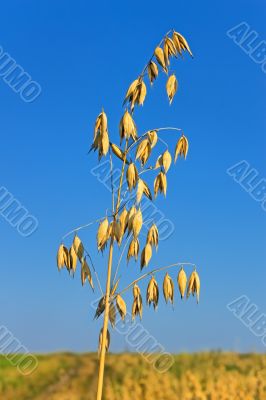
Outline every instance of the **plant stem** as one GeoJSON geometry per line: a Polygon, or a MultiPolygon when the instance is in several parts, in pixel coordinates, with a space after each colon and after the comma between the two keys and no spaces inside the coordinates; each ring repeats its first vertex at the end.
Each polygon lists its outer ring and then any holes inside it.
{"type": "MultiPolygon", "coordinates": [[[[112,268],[113,255],[114,239],[114,234],[112,233],[109,251],[108,264],[106,285],[105,300],[105,307],[103,327],[102,336],[102,342],[100,354],[99,369],[98,379],[97,394],[97,400],[102,400],[103,385],[105,362],[107,333],[109,321],[110,297],[111,278],[112,268]]],[[[121,193],[124,175],[126,162],[126,152],[128,145],[128,139],[126,140],[124,156],[119,185],[115,213],[113,216],[113,223],[117,222],[116,221],[121,199],[121,193]]]]}

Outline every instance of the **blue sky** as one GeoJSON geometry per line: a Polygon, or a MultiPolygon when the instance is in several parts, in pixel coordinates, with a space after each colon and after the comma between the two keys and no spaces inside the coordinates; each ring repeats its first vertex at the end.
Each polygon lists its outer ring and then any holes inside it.
{"type": "MultiPolygon", "coordinates": [[[[168,351],[191,351],[208,349],[265,350],[260,340],[226,308],[227,304],[243,294],[256,304],[261,314],[266,313],[265,290],[265,229],[266,213],[258,202],[225,172],[242,159],[259,172],[258,179],[266,179],[265,158],[265,100],[266,76],[259,63],[255,63],[225,32],[244,21],[258,34],[258,42],[266,40],[265,21],[265,5],[263,1],[211,2],[168,1],[164,4],[157,2],[101,2],[102,8],[95,2],[48,1],[44,2],[16,1],[2,5],[0,45],[42,88],[41,94],[33,103],[26,103],[0,77],[1,126],[0,167],[2,171],[0,185],[6,187],[39,221],[38,229],[30,237],[22,237],[1,215],[0,220],[1,238],[0,323],[5,326],[31,351],[73,350],[78,351],[96,350],[100,322],[94,322],[90,304],[94,297],[88,286],[81,288],[79,274],[71,280],[65,271],[59,274],[55,262],[55,255],[62,236],[73,228],[103,215],[110,204],[110,192],[92,175],[91,170],[97,163],[96,156],[86,154],[92,139],[95,118],[103,106],[108,116],[111,139],[118,142],[118,126],[123,110],[121,104],[129,83],[136,78],[149,58],[155,46],[169,29],[174,28],[186,36],[196,57],[173,61],[173,67],[179,82],[179,90],[170,108],[165,93],[165,78],[162,74],[148,94],[144,107],[135,111],[135,119],[140,132],[160,126],[181,126],[189,140],[190,148],[187,161],[178,163],[169,171],[167,200],[158,199],[157,207],[176,227],[169,240],[160,242],[158,254],[153,258],[153,267],[179,261],[189,261],[197,264],[202,283],[201,301],[198,306],[192,299],[181,304],[176,293],[175,312],[161,301],[157,314],[145,307],[143,325],[168,351]]],[[[105,259],[97,254],[95,240],[97,225],[79,234],[92,254],[99,276],[103,278],[106,267],[105,259]]],[[[140,271],[138,265],[122,263],[122,286],[140,271]]],[[[112,336],[112,351],[127,350],[124,338],[114,332],[112,336]]],[[[169,133],[170,149],[174,146],[176,135],[169,133]]],[[[170,273],[176,280],[176,271],[170,273]]]]}

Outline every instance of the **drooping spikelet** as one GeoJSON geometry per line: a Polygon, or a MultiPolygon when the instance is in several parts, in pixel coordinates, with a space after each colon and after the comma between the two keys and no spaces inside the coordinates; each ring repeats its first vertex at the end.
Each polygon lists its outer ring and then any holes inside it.
{"type": "Polygon", "coordinates": [[[127,139],[132,138],[134,141],[137,140],[137,131],[135,123],[132,117],[128,111],[126,110],[120,122],[120,143],[125,138],[127,139]]]}
{"type": "Polygon", "coordinates": [[[200,288],[200,280],[198,275],[196,271],[193,271],[190,277],[188,282],[187,293],[187,298],[189,297],[192,292],[193,297],[196,293],[197,298],[197,302],[199,302],[200,288]]]}
{"type": "Polygon", "coordinates": [[[73,240],[73,244],[72,245],[75,251],[80,262],[82,262],[83,257],[84,253],[84,247],[80,239],[76,234],[73,240]]]}
{"type": "Polygon", "coordinates": [[[163,283],[163,291],[166,303],[167,303],[169,299],[173,305],[174,295],[174,284],[172,278],[168,275],[170,274],[166,273],[163,283]]]}
{"type": "Polygon", "coordinates": [[[107,243],[108,237],[108,229],[109,225],[108,220],[106,217],[100,224],[98,229],[97,236],[97,244],[98,250],[99,250],[103,251],[107,243]]]}
{"type": "Polygon", "coordinates": [[[150,244],[148,242],[143,249],[142,251],[141,258],[141,271],[145,265],[146,266],[147,266],[152,256],[152,248],[150,244]]]}
{"type": "Polygon", "coordinates": [[[127,258],[127,262],[129,262],[130,258],[133,257],[135,258],[135,261],[137,261],[139,252],[139,242],[138,238],[133,238],[129,245],[128,249],[127,258]]]}
{"type": "Polygon", "coordinates": [[[130,234],[132,230],[133,223],[134,217],[136,213],[136,211],[137,211],[135,206],[132,206],[129,211],[128,213],[127,222],[128,230],[128,234],[130,234]]]}
{"type": "Polygon", "coordinates": [[[150,142],[151,146],[152,149],[157,143],[158,139],[157,131],[156,130],[152,130],[147,132],[147,136],[150,142]]]}
{"type": "Polygon", "coordinates": [[[122,234],[124,234],[127,228],[127,224],[128,222],[127,220],[128,216],[128,212],[125,206],[119,218],[121,229],[122,234]]]}
{"type": "Polygon", "coordinates": [[[151,145],[149,139],[143,139],[140,143],[137,148],[136,155],[136,159],[139,159],[141,163],[142,166],[144,166],[148,159],[151,153],[151,145]]]}
{"type": "Polygon", "coordinates": [[[151,62],[148,65],[148,69],[147,67],[149,79],[152,86],[154,80],[157,78],[158,74],[159,73],[157,64],[153,61],[149,61],[151,62]]]}
{"type": "Polygon", "coordinates": [[[118,294],[116,298],[116,305],[120,315],[122,319],[123,321],[126,315],[127,309],[126,304],[122,297],[118,294]]]}
{"type": "Polygon", "coordinates": [[[115,326],[116,320],[116,310],[115,306],[113,302],[111,302],[109,308],[109,320],[111,324],[111,325],[114,329],[115,326]]]}
{"type": "Polygon", "coordinates": [[[154,54],[158,63],[159,63],[165,72],[167,73],[168,71],[165,61],[164,53],[161,47],[156,47],[156,50],[155,48],[154,54]]]}
{"type": "Polygon", "coordinates": [[[188,151],[189,146],[187,138],[185,138],[184,133],[178,141],[175,150],[175,163],[179,155],[181,156],[183,155],[185,159],[186,159],[188,151]]]}
{"type": "Polygon", "coordinates": [[[85,257],[82,261],[81,270],[81,277],[82,287],[86,281],[87,279],[90,284],[93,290],[94,288],[92,277],[92,275],[88,264],[86,260],[86,258],[85,257]]]}
{"type": "Polygon", "coordinates": [[[187,277],[185,272],[182,266],[178,274],[177,280],[180,293],[181,297],[181,300],[184,297],[186,289],[187,281],[187,277]]]}
{"type": "MultiPolygon", "coordinates": [[[[102,328],[99,335],[98,353],[98,356],[100,356],[102,348],[103,338],[103,328],[102,328]]],[[[110,345],[110,334],[108,329],[107,328],[106,341],[105,348],[106,352],[108,352],[110,345]]]]}
{"type": "Polygon", "coordinates": [[[114,237],[118,244],[120,246],[122,242],[123,236],[124,234],[123,229],[119,220],[117,221],[113,221],[113,227],[114,237]]]}
{"type": "Polygon", "coordinates": [[[157,176],[155,179],[154,184],[154,191],[155,197],[157,197],[158,191],[166,196],[167,184],[167,180],[166,175],[162,170],[157,176]]]}
{"type": "MultiPolygon", "coordinates": [[[[113,154],[117,156],[120,160],[124,161],[125,157],[125,153],[115,144],[114,143],[110,143],[113,154]]],[[[129,164],[128,160],[126,160],[126,164],[129,164]]]]}
{"type": "Polygon", "coordinates": [[[175,45],[175,46],[180,54],[182,54],[182,50],[183,51],[187,50],[191,57],[193,57],[193,55],[187,42],[185,38],[179,33],[174,31],[173,36],[173,41],[175,45]]]}
{"type": "Polygon", "coordinates": [[[154,277],[152,277],[148,285],[146,295],[146,300],[149,307],[152,302],[153,304],[154,309],[156,309],[158,304],[159,298],[159,290],[158,285],[154,277]]]}
{"type": "Polygon", "coordinates": [[[133,321],[138,314],[140,317],[141,320],[142,318],[142,313],[143,307],[142,302],[142,298],[141,294],[140,289],[136,283],[135,283],[133,287],[133,296],[132,315],[132,319],[133,321]]]}
{"type": "Polygon", "coordinates": [[[161,161],[165,171],[167,173],[171,165],[172,159],[170,152],[167,149],[162,155],[162,159],[161,161]]]}
{"type": "Polygon", "coordinates": [[[72,273],[75,273],[77,265],[77,255],[73,247],[73,244],[70,248],[69,253],[70,266],[70,270],[74,272],[72,273]]]}
{"type": "Polygon", "coordinates": [[[141,209],[139,208],[135,214],[133,218],[132,225],[132,229],[134,238],[136,239],[138,236],[142,227],[143,221],[141,209]]]}
{"type": "Polygon", "coordinates": [[[138,183],[136,198],[137,203],[139,203],[141,201],[143,194],[148,198],[151,200],[152,200],[152,197],[151,192],[146,182],[139,178],[138,183]]]}
{"type": "Polygon", "coordinates": [[[171,104],[174,97],[176,93],[178,87],[178,83],[176,78],[174,74],[173,74],[171,75],[170,75],[167,81],[166,85],[166,89],[170,104],[171,104]]]}
{"type": "Polygon", "coordinates": [[[104,154],[104,156],[108,153],[109,147],[109,140],[107,124],[107,117],[104,111],[102,111],[98,116],[95,123],[94,134],[94,138],[93,143],[91,148],[95,150],[98,149],[99,156],[99,160],[104,154]]]}
{"type": "Polygon", "coordinates": [[[150,227],[150,228],[147,234],[146,244],[147,243],[148,243],[152,246],[156,247],[156,249],[158,248],[159,234],[158,229],[155,223],[150,227]]]}
{"type": "Polygon", "coordinates": [[[57,256],[57,266],[59,270],[65,266],[66,266],[67,269],[70,269],[70,265],[69,254],[67,247],[62,244],[61,244],[58,249],[57,256]]]}
{"type": "Polygon", "coordinates": [[[128,101],[129,101],[131,110],[132,112],[134,110],[135,104],[142,105],[143,105],[146,95],[147,90],[146,87],[145,83],[142,78],[143,77],[139,77],[139,78],[133,81],[129,87],[123,104],[124,104],[128,101]]]}
{"type": "Polygon", "coordinates": [[[134,187],[135,189],[138,179],[138,172],[136,166],[133,162],[131,162],[128,167],[126,175],[128,187],[130,192],[134,187]]]}

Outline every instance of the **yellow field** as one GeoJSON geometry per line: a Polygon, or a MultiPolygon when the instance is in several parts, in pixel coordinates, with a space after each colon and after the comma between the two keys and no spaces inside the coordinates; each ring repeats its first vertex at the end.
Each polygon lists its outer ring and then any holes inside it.
{"type": "MultiPolygon", "coordinates": [[[[106,368],[104,400],[111,400],[211,400],[266,400],[266,355],[240,355],[228,353],[201,353],[192,355],[184,354],[175,356],[175,363],[167,373],[160,374],[140,356],[128,354],[114,355],[108,355],[106,368]]],[[[0,400],[7,400],[95,400],[97,373],[97,356],[93,354],[78,355],[74,354],[56,354],[54,355],[37,356],[39,363],[37,370],[31,375],[27,377],[22,376],[4,357],[0,355],[0,400]]]]}

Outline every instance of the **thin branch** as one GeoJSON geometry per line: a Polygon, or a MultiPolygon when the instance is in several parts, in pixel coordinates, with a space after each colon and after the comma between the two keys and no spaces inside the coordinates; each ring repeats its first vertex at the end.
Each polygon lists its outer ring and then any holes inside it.
{"type": "Polygon", "coordinates": [[[112,212],[114,213],[115,204],[114,193],[113,175],[113,165],[112,158],[111,149],[109,149],[110,161],[110,166],[111,180],[111,184],[112,200],[112,212]]]}
{"type": "Polygon", "coordinates": [[[84,248],[85,251],[90,260],[92,268],[94,272],[98,286],[99,289],[101,293],[101,296],[103,296],[103,292],[100,281],[98,275],[98,274],[95,268],[91,257],[88,251],[84,248]]]}
{"type": "Polygon", "coordinates": [[[144,274],[135,280],[133,281],[125,288],[119,293],[118,294],[120,295],[130,289],[133,285],[141,280],[142,280],[148,276],[152,275],[158,272],[171,268],[176,266],[180,266],[189,265],[194,266],[195,269],[196,267],[196,265],[192,263],[186,262],[183,263],[179,262],[180,263],[175,263],[170,265],[155,269],[151,271],[144,274]]]}
{"type": "Polygon", "coordinates": [[[85,228],[90,226],[102,220],[103,218],[104,217],[100,218],[96,220],[90,222],[84,225],[77,227],[74,229],[65,234],[62,238],[62,240],[63,240],[67,237],[73,233],[74,233],[85,228]]]}

